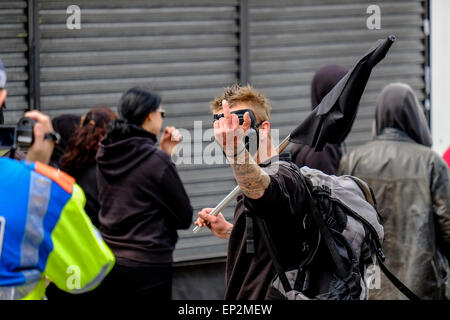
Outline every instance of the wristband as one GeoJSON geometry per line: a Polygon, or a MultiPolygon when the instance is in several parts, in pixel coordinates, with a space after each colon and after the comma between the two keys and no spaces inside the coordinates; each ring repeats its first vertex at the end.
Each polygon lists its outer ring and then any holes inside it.
{"type": "Polygon", "coordinates": [[[234,159],[236,159],[240,154],[246,150],[245,146],[243,146],[240,151],[235,153],[234,155],[234,159]]]}
{"type": "Polygon", "coordinates": [[[52,132],[47,133],[44,135],[44,139],[46,139],[51,140],[55,142],[55,144],[59,144],[61,140],[61,137],[59,133],[54,131],[52,132]]]}
{"type": "Polygon", "coordinates": [[[246,150],[245,145],[242,145],[242,147],[240,151],[236,152],[236,149],[239,147],[237,146],[233,148],[233,154],[228,154],[226,151],[225,154],[227,157],[233,157],[235,159],[243,152],[246,150]]]}

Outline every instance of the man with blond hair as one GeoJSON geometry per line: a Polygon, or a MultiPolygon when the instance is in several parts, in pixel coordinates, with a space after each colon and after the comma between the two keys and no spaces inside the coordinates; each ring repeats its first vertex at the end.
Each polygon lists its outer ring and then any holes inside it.
{"type": "Polygon", "coordinates": [[[276,248],[279,260],[283,268],[297,267],[301,258],[293,248],[300,248],[301,241],[298,235],[298,228],[303,221],[298,213],[305,205],[305,191],[297,182],[295,174],[289,166],[280,165],[280,161],[287,163],[291,160],[289,154],[279,154],[276,148],[271,144],[270,106],[266,98],[250,86],[233,85],[211,103],[211,109],[214,115],[214,132],[216,140],[221,146],[233,170],[234,176],[242,191],[237,200],[233,224],[226,221],[221,212],[216,216],[210,216],[211,208],[206,208],[199,212],[199,217],[196,223],[199,227],[207,226],[215,236],[229,240],[226,274],[226,287],[225,300],[253,300],[282,298],[275,290],[271,290],[271,281],[275,274],[271,258],[254,222],[255,215],[264,219],[269,233],[276,248]],[[257,132],[257,151],[255,155],[248,151],[249,146],[244,139],[252,129],[257,132]]]}

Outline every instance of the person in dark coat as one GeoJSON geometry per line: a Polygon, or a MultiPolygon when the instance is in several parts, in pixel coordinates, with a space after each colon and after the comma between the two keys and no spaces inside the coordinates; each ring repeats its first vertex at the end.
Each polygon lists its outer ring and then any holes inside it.
{"type": "MultiPolygon", "coordinates": [[[[342,148],[340,144],[327,144],[322,151],[318,152],[306,145],[298,145],[296,144],[290,149],[292,161],[297,164],[298,167],[306,166],[315,169],[317,169],[327,174],[336,174],[342,154],[342,148]]],[[[313,110],[319,105],[321,101],[344,76],[349,71],[340,65],[328,65],[318,70],[313,78],[311,86],[311,102],[313,110]]]]}
{"type": "MultiPolygon", "coordinates": [[[[76,183],[83,189],[86,198],[85,211],[96,228],[99,228],[98,214],[100,207],[98,200],[98,192],[96,172],[96,155],[100,141],[106,133],[107,127],[110,122],[118,118],[113,111],[106,107],[99,107],[89,111],[78,123],[75,130],[69,135],[68,129],[71,128],[78,116],[67,115],[59,117],[55,122],[59,127],[60,131],[64,132],[67,140],[66,143],[65,152],[59,157],[60,151],[57,151],[57,155],[53,152],[53,160],[60,159],[55,165],[76,179],[76,183]],[[68,123],[68,127],[64,128],[61,123],[68,123]]],[[[75,295],[64,292],[51,283],[48,288],[46,293],[49,300],[59,300],[63,299],[78,300],[85,300],[96,296],[96,292],[92,291],[83,294],[75,295]]]]}
{"type": "Polygon", "coordinates": [[[100,288],[102,297],[126,298],[171,299],[173,252],[178,239],[177,229],[187,229],[192,223],[193,209],[171,156],[181,139],[179,132],[173,127],[165,127],[158,147],[156,143],[163,124],[164,111],[161,107],[161,98],[156,94],[144,88],[133,88],[124,93],[119,103],[119,111],[120,119],[112,123],[105,137],[101,142],[97,155],[97,169],[100,209],[99,216],[100,230],[103,237],[116,256],[116,265],[100,288]]]}
{"type": "MultiPolygon", "coordinates": [[[[394,274],[410,289],[422,299],[444,299],[449,268],[448,260],[450,245],[450,175],[446,164],[440,156],[431,149],[432,141],[424,113],[411,87],[401,83],[393,83],[383,89],[377,101],[375,126],[376,136],[372,141],[356,148],[342,158],[338,174],[347,174],[359,177],[369,183],[374,190],[378,209],[384,221],[385,238],[383,248],[386,258],[386,266],[394,274]]],[[[380,286],[370,291],[370,299],[390,300],[407,298],[395,288],[385,276],[381,273],[380,286]]]]}
{"type": "Polygon", "coordinates": [[[60,169],[68,173],[75,178],[77,183],[82,187],[86,197],[86,204],[85,208],[86,212],[95,226],[99,229],[98,214],[100,207],[98,200],[98,193],[96,173],[96,161],[95,157],[99,147],[99,143],[106,133],[109,123],[117,119],[117,115],[113,111],[106,107],[98,107],[90,111],[81,118],[81,122],[78,126],[73,135],[68,141],[64,153],[59,161],[59,165],[60,169]]]}

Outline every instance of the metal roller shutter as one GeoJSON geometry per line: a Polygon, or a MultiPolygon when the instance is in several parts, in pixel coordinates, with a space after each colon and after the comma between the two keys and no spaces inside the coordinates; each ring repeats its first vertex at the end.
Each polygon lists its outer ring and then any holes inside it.
{"type": "Polygon", "coordinates": [[[250,0],[250,60],[251,82],[271,99],[273,108],[272,117],[272,127],[280,129],[280,139],[284,138],[310,112],[310,85],[314,74],[319,68],[328,64],[340,64],[350,69],[356,61],[377,39],[386,37],[390,34],[395,34],[398,39],[387,57],[374,70],[360,104],[360,109],[352,130],[346,141],[349,148],[363,143],[371,139],[371,128],[374,115],[376,97],[383,87],[392,82],[402,81],[411,85],[420,99],[424,100],[424,34],[422,29],[423,1],[408,0],[392,1],[379,1],[375,3],[381,8],[381,30],[369,30],[366,26],[366,21],[370,14],[366,13],[368,6],[374,4],[371,0],[350,1],[346,0],[323,0],[319,1],[307,0],[300,1],[290,0],[273,1],[265,0],[250,0]]]}
{"type": "MultiPolygon", "coordinates": [[[[143,85],[158,91],[163,96],[163,103],[168,115],[164,123],[188,130],[194,141],[204,140],[194,132],[195,122],[202,120],[201,129],[210,129],[212,125],[208,103],[227,86],[239,80],[239,74],[249,75],[250,83],[270,98],[273,107],[271,127],[280,129],[280,139],[284,138],[310,111],[310,84],[315,71],[326,64],[337,63],[349,68],[376,40],[393,33],[399,38],[387,57],[374,71],[362,99],[357,119],[346,143],[350,148],[370,140],[376,98],[383,86],[394,81],[402,81],[410,84],[420,99],[424,100],[424,34],[422,28],[424,5],[420,0],[386,0],[375,3],[381,8],[381,30],[366,29],[367,7],[373,4],[371,0],[140,0],[121,1],[117,0],[40,0],[39,4],[40,30],[40,76],[41,110],[53,116],[68,113],[82,114],[99,105],[105,105],[115,109],[121,93],[132,86],[143,85]],[[239,3],[248,4],[249,34],[241,39],[249,39],[249,69],[245,68],[246,51],[239,47],[239,3]],[[70,30],[66,28],[67,7],[74,4],[81,8],[81,30],[70,30]]],[[[189,229],[179,232],[180,237],[174,257],[179,266],[175,297],[220,298],[224,289],[218,285],[211,287],[210,283],[222,283],[224,275],[220,266],[226,254],[227,241],[215,238],[208,230],[195,235],[189,229]],[[202,265],[199,260],[216,263],[202,265]],[[192,290],[192,280],[199,287],[192,290]]],[[[5,116],[7,122],[14,123],[28,107],[28,88],[27,1],[0,1],[0,55],[8,70],[8,111],[5,116]]],[[[216,205],[236,185],[229,165],[208,165],[202,162],[202,151],[192,146],[194,164],[178,165],[179,171],[193,205],[195,215],[199,209],[216,205]]],[[[232,219],[234,203],[223,212],[228,219],[232,219]]],[[[181,148],[188,146],[186,140],[181,148]]]]}
{"type": "Polygon", "coordinates": [[[8,78],[6,88],[8,92],[7,105],[7,109],[4,114],[5,118],[5,124],[15,124],[22,115],[25,110],[29,108],[28,97],[28,72],[27,68],[28,64],[28,48],[27,1],[0,1],[0,57],[5,65],[8,78]]]}
{"type": "MultiPolygon", "coordinates": [[[[106,105],[115,109],[121,93],[132,86],[143,85],[158,91],[163,96],[163,105],[168,115],[163,125],[170,125],[189,130],[193,138],[194,121],[203,121],[203,129],[210,129],[212,125],[209,104],[213,97],[221,93],[225,87],[238,80],[238,45],[237,0],[210,1],[206,0],[149,1],[135,0],[129,1],[81,0],[76,3],[81,8],[81,30],[70,30],[66,28],[66,8],[74,2],[47,0],[40,3],[41,37],[41,109],[52,116],[67,113],[83,114],[95,106],[106,105]]],[[[235,185],[229,166],[217,166],[213,169],[205,164],[179,166],[179,171],[196,213],[201,208],[215,205],[235,185]],[[218,184],[217,177],[224,177],[218,184]]],[[[180,237],[174,259],[180,261],[226,256],[226,242],[215,237],[208,231],[194,236],[191,229],[179,232],[180,237]]],[[[225,213],[231,219],[233,211],[230,207],[225,213]]],[[[201,156],[199,151],[194,158],[201,156]]]]}
{"type": "MultiPolygon", "coordinates": [[[[226,86],[238,80],[238,28],[237,1],[180,0],[176,1],[78,1],[81,11],[81,30],[68,30],[65,25],[67,17],[66,9],[72,2],[47,0],[40,3],[41,33],[41,109],[53,116],[67,112],[84,113],[96,105],[106,105],[114,108],[122,92],[133,85],[145,85],[161,92],[169,116],[165,123],[189,130],[195,141],[202,139],[193,135],[194,121],[203,120],[203,130],[211,127],[208,102],[226,86]]],[[[270,98],[273,106],[273,128],[280,128],[280,139],[287,135],[308,113],[310,106],[310,82],[315,71],[327,63],[339,63],[349,67],[377,39],[392,33],[397,35],[398,40],[386,60],[375,69],[362,100],[357,120],[346,143],[350,147],[369,140],[376,96],[384,85],[393,81],[404,81],[411,84],[420,98],[424,98],[423,63],[424,63],[422,22],[423,6],[421,1],[384,1],[379,4],[381,11],[381,30],[367,30],[366,25],[368,0],[352,1],[323,0],[288,1],[249,0],[250,82],[270,98]]],[[[196,164],[178,166],[195,211],[207,206],[214,206],[236,185],[228,166],[196,164]]],[[[176,262],[225,256],[227,243],[205,232],[195,235],[189,230],[181,231],[175,256],[176,262]]],[[[231,220],[233,210],[231,205],[224,213],[231,220]]],[[[195,151],[194,159],[201,159],[201,151],[195,151]]]]}

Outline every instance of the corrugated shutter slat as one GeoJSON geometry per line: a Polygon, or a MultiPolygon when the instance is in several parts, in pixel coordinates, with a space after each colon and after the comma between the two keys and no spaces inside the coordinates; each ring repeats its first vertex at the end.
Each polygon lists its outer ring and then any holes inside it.
{"type": "Polygon", "coordinates": [[[370,14],[365,13],[368,6],[373,4],[371,0],[347,1],[326,0],[318,1],[288,1],[250,0],[250,64],[252,84],[271,99],[273,110],[273,128],[280,128],[280,139],[284,138],[292,129],[306,117],[310,108],[310,86],[314,73],[320,68],[328,64],[340,64],[350,69],[356,61],[377,39],[385,38],[390,34],[395,34],[398,39],[386,58],[374,70],[361,101],[359,113],[352,130],[346,142],[350,148],[365,142],[371,139],[371,121],[373,120],[376,97],[383,87],[392,82],[405,82],[411,85],[419,97],[423,98],[424,82],[424,36],[422,28],[423,3],[414,0],[386,1],[376,3],[381,8],[381,30],[368,30],[365,23],[370,14]]]}
{"type": "Polygon", "coordinates": [[[7,82],[6,87],[8,94],[6,103],[7,109],[4,114],[6,124],[15,124],[19,118],[23,115],[24,110],[29,109],[28,96],[28,72],[27,68],[28,64],[28,44],[27,1],[2,1],[0,4],[0,56],[5,66],[7,74],[7,82]]]}
{"type": "MultiPolygon", "coordinates": [[[[238,80],[238,49],[237,0],[221,1],[196,0],[156,1],[109,1],[98,0],[94,1],[76,1],[81,10],[81,30],[70,30],[66,28],[66,8],[73,3],[69,1],[43,1],[40,6],[41,34],[41,109],[52,116],[68,113],[83,114],[95,106],[106,105],[116,110],[117,102],[124,91],[133,86],[146,86],[160,93],[167,113],[164,125],[172,125],[189,130],[193,137],[194,121],[203,120],[204,129],[210,129],[212,124],[208,103],[227,86],[238,80]]],[[[185,180],[185,186],[196,212],[203,207],[212,206],[234,187],[235,182],[231,175],[217,183],[214,170],[210,170],[203,181],[185,180]]],[[[174,257],[177,262],[199,258],[225,256],[226,252],[223,241],[220,245],[212,234],[207,233],[186,243],[185,238],[192,238],[191,229],[180,232],[180,240],[174,257]]],[[[191,166],[180,166],[179,170],[182,177],[193,172],[191,166]]],[[[195,167],[195,175],[208,169],[209,165],[200,164],[195,167]]],[[[225,213],[231,219],[233,211],[231,206],[225,213]]],[[[229,170],[226,165],[215,167],[221,170],[229,170]]]]}

